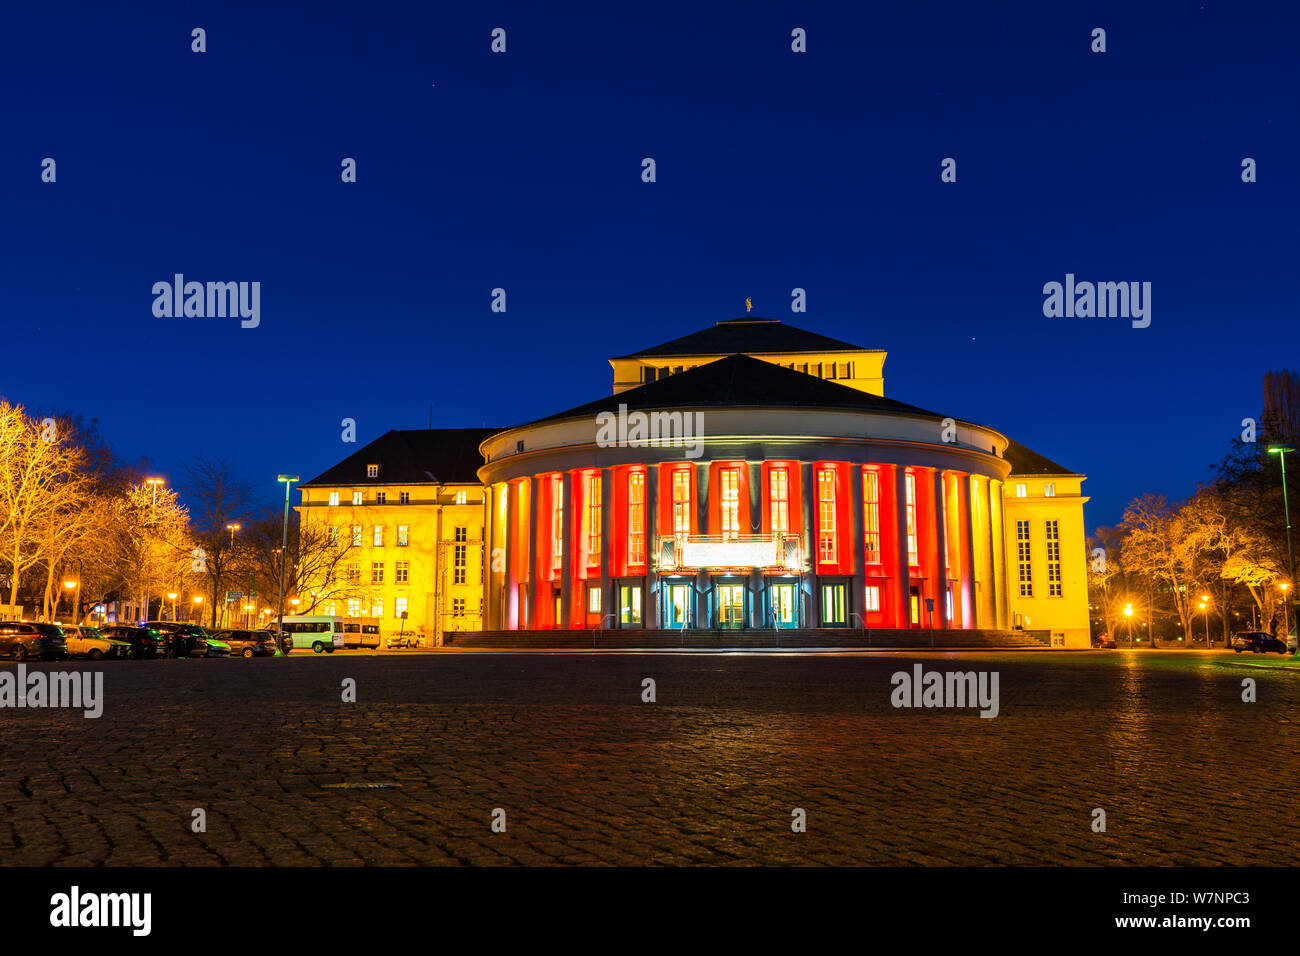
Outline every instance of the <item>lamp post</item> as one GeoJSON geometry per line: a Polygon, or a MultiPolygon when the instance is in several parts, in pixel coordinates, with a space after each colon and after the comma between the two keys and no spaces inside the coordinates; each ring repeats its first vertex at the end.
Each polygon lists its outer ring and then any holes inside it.
{"type": "Polygon", "coordinates": [[[1123,613],[1128,622],[1128,628],[1130,640],[1130,648],[1134,647],[1133,646],[1132,619],[1133,613],[1133,607],[1131,603],[1127,603],[1124,608],[1123,613]]]}
{"type": "Polygon", "coordinates": [[[176,602],[178,595],[176,592],[169,592],[167,596],[173,602],[173,622],[177,621],[177,613],[176,602]]]}
{"type": "MultiPolygon", "coordinates": [[[[1294,583],[1295,577],[1295,563],[1293,542],[1285,470],[1285,455],[1295,450],[1293,446],[1281,445],[1269,445],[1268,454],[1278,454],[1281,467],[1281,478],[1284,501],[1284,512],[1286,520],[1289,566],[1289,580],[1294,583]]],[[[1287,628],[1287,636],[1291,635],[1288,623],[1287,628]]]]}
{"type": "MultiPolygon", "coordinates": [[[[71,590],[75,588],[77,589],[75,598],[72,602],[72,622],[75,626],[78,622],[79,589],[79,581],[63,581],[65,589],[71,590]]],[[[57,615],[57,607],[56,609],[56,617],[57,615]]]]}
{"type": "Polygon", "coordinates": [[[282,639],[285,581],[287,562],[287,521],[292,483],[300,481],[300,476],[294,475],[280,474],[276,480],[284,483],[286,488],[283,515],[279,601],[277,607],[277,624],[276,635],[277,647],[282,639]]]}
{"type": "Polygon", "coordinates": [[[1207,650],[1210,649],[1210,637],[1208,627],[1208,596],[1202,596],[1199,606],[1203,614],[1203,619],[1205,624],[1205,628],[1207,644],[1207,650]]]}
{"type": "Polygon", "coordinates": [[[195,609],[201,613],[201,605],[203,601],[203,597],[200,595],[195,595],[192,599],[195,609]]]}
{"type": "Polygon", "coordinates": [[[1290,582],[1283,582],[1279,586],[1283,593],[1284,629],[1288,636],[1290,633],[1290,627],[1288,609],[1288,591],[1290,587],[1290,582]]]}
{"type": "MultiPolygon", "coordinates": [[[[151,487],[152,491],[150,521],[156,520],[155,516],[157,491],[158,487],[165,484],[165,480],[161,478],[153,477],[145,479],[145,483],[151,487]]],[[[142,608],[142,621],[148,620],[148,592],[146,588],[143,593],[142,608]]]]}

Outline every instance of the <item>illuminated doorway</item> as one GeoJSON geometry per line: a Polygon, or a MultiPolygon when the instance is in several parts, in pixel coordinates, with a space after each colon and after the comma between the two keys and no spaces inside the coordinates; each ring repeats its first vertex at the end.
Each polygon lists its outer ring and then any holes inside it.
{"type": "Polygon", "coordinates": [[[740,584],[719,584],[715,587],[717,600],[718,628],[744,628],[746,624],[746,600],[747,590],[745,586],[740,584]]]}
{"type": "Polygon", "coordinates": [[[665,613],[664,617],[665,625],[670,628],[677,628],[690,627],[693,616],[692,611],[694,590],[689,584],[668,584],[663,589],[665,596],[665,613]]]}
{"type": "Polygon", "coordinates": [[[765,625],[777,628],[794,628],[798,626],[797,602],[798,590],[796,584],[768,584],[768,618],[765,625]]]}

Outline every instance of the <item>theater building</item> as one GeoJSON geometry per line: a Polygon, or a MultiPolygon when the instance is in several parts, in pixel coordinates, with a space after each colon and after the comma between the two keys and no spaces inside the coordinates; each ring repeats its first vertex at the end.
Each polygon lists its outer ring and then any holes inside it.
{"type": "Polygon", "coordinates": [[[595,401],[512,428],[391,431],[303,487],[302,520],[321,523],[343,547],[312,584],[311,606],[390,632],[413,629],[435,646],[451,630],[578,629],[784,629],[841,628],[1033,630],[1063,648],[1089,645],[1082,476],[1024,447],[994,428],[884,397],[884,351],[861,348],[769,319],[728,320],[648,350],[611,359],[613,391],[595,401]]]}
{"type": "Polygon", "coordinates": [[[883,351],[862,349],[769,319],[736,319],[642,352],[614,358],[614,395],[496,433],[483,442],[479,477],[487,490],[484,627],[502,629],[657,628],[1021,628],[1050,631],[1054,646],[1088,646],[1082,477],[1023,447],[993,428],[883,397],[883,351]]]}

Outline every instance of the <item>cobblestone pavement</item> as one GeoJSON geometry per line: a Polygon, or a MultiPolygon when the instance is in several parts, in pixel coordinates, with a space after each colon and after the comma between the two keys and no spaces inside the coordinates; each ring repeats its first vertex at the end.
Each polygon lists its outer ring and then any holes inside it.
{"type": "Polygon", "coordinates": [[[0,709],[0,864],[216,865],[303,864],[1300,864],[1300,845],[1289,835],[1300,757],[1296,741],[1300,669],[1249,667],[1225,653],[1108,652],[875,655],[499,653],[306,657],[266,660],[153,661],[35,666],[103,669],[106,703],[100,720],[65,711],[0,709]],[[1002,713],[984,720],[973,711],[894,709],[890,676],[918,661],[931,670],[998,670],[1002,713]],[[1241,702],[1242,678],[1258,681],[1258,703],[1241,702]],[[327,789],[338,782],[398,784],[386,789],[327,789]],[[657,703],[640,701],[644,677],[657,681],[657,703]],[[807,833],[791,832],[791,810],[806,810],[807,833]],[[341,702],[343,679],[356,679],[358,702],[341,702]],[[506,810],[506,833],[490,831],[492,810],[506,810]],[[206,810],[206,833],[190,831],[193,809],[206,810]],[[1107,811],[1107,832],[1092,832],[1095,807],[1107,811]]]}

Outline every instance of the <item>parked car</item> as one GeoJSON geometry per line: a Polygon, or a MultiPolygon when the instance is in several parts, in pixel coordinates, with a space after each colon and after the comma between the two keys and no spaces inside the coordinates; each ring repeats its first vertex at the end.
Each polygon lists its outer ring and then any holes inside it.
{"type": "Polygon", "coordinates": [[[1274,651],[1280,654],[1287,654],[1287,644],[1281,640],[1263,632],[1242,632],[1233,635],[1231,647],[1237,654],[1248,650],[1254,653],[1265,653],[1274,651]]]}
{"type": "Polygon", "coordinates": [[[206,657],[223,657],[232,655],[232,649],[230,645],[209,635],[206,640],[206,657]]]}
{"type": "Polygon", "coordinates": [[[1094,648],[1105,649],[1116,649],[1116,643],[1114,639],[1107,634],[1103,633],[1093,638],[1092,643],[1094,648]]]}
{"type": "Polygon", "coordinates": [[[34,622],[0,622],[0,654],[16,661],[21,661],[33,657],[48,661],[65,659],[68,655],[66,640],[61,629],[53,624],[34,622]]]}
{"type": "Polygon", "coordinates": [[[134,655],[131,643],[103,636],[94,626],[63,625],[62,629],[64,633],[70,657],[85,657],[91,660],[98,660],[106,658],[119,659],[126,659],[134,655]]]}
{"type": "Polygon", "coordinates": [[[258,656],[274,656],[277,650],[274,632],[263,630],[223,630],[213,633],[212,638],[223,642],[229,646],[231,654],[247,658],[258,656]]]}
{"type": "Polygon", "coordinates": [[[207,641],[208,637],[207,632],[199,625],[177,622],[147,621],[145,627],[153,629],[162,635],[168,646],[169,655],[177,658],[186,657],[202,658],[208,655],[207,641]]]}
{"type": "Polygon", "coordinates": [[[118,624],[113,624],[98,628],[99,634],[112,640],[128,643],[132,649],[132,656],[137,659],[152,658],[161,658],[167,656],[167,642],[163,635],[153,628],[118,624]]]}

